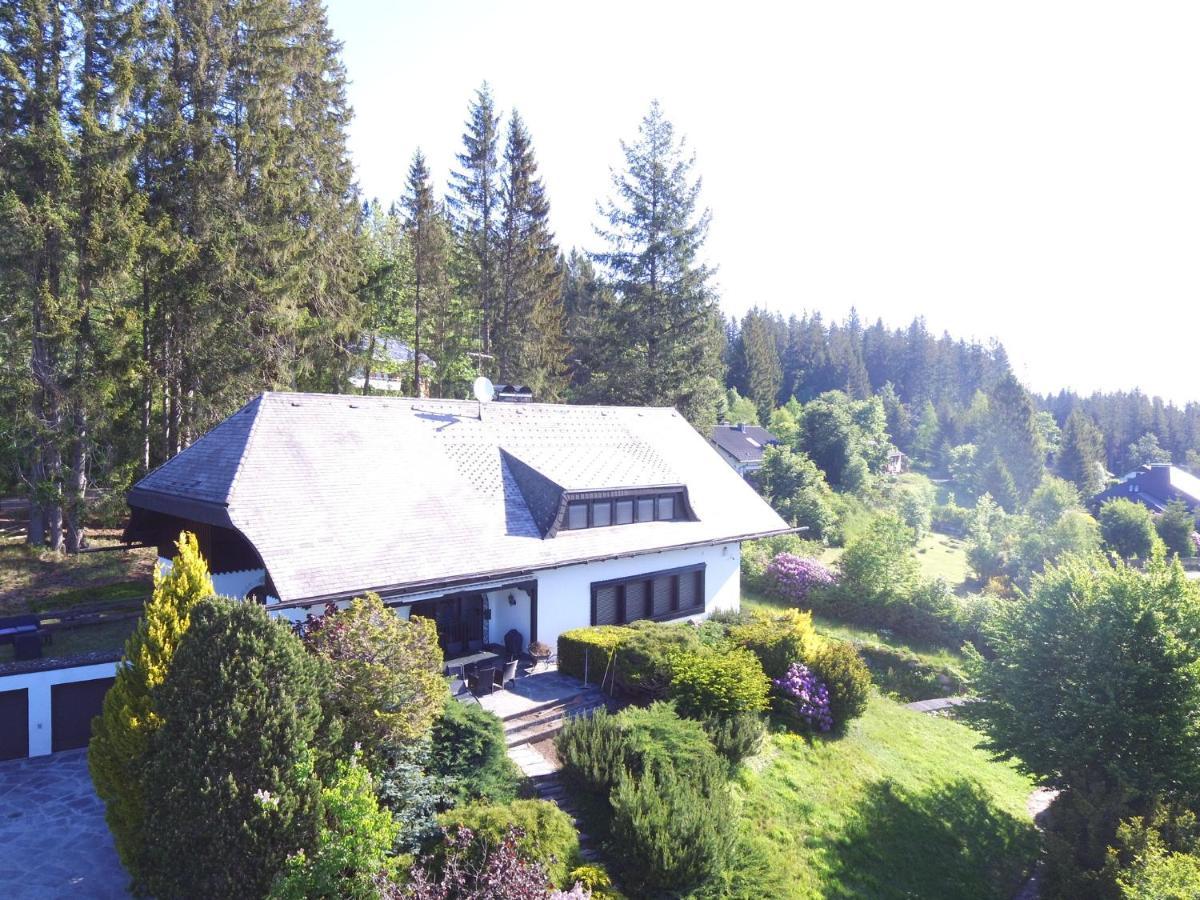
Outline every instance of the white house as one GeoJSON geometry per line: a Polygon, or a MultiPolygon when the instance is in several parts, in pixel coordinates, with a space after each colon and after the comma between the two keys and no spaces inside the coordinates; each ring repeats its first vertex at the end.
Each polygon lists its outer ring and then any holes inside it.
{"type": "Polygon", "coordinates": [[[695,619],[739,604],[739,541],[788,531],[788,526],[673,409],[601,407],[281,393],[262,394],[134,486],[127,498],[132,511],[127,538],[157,545],[164,560],[181,529],[196,531],[220,593],[257,599],[291,620],[373,590],[403,615],[425,615],[437,620],[441,642],[450,658],[518,632],[523,646],[536,639],[553,644],[560,633],[571,628],[639,619],[695,619]]]}

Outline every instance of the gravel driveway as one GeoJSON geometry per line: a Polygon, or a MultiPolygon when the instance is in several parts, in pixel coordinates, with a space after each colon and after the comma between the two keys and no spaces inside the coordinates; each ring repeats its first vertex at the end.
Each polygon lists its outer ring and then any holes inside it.
{"type": "Polygon", "coordinates": [[[128,879],[118,860],[104,817],[104,806],[94,793],[87,767],[86,750],[74,750],[36,758],[0,762],[0,845],[5,877],[0,893],[6,900],[51,900],[55,898],[125,898],[128,879]]]}

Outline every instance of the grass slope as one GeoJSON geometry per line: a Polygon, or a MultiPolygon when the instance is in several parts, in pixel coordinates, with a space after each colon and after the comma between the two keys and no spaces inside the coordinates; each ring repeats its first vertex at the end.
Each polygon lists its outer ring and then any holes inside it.
{"type": "Polygon", "coordinates": [[[877,694],[865,714],[841,739],[807,739],[787,734],[772,734],[761,758],[742,768],[734,787],[741,797],[741,819],[748,847],[757,865],[779,878],[771,894],[799,898],[1010,898],[1022,881],[1036,853],[1037,838],[1025,805],[1033,784],[1008,765],[997,763],[975,747],[977,735],[966,726],[949,719],[915,713],[877,694]]]}
{"type": "MultiPolygon", "coordinates": [[[[919,541],[914,551],[923,575],[928,578],[941,578],[954,590],[961,593],[966,591],[970,572],[967,561],[965,542],[959,539],[931,531],[919,541]]],[[[843,552],[841,547],[831,547],[822,551],[818,558],[827,565],[834,566],[843,552]]]]}

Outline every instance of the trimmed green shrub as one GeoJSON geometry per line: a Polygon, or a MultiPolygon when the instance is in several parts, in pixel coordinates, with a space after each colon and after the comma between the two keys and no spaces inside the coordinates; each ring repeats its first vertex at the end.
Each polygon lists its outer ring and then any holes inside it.
{"type": "Polygon", "coordinates": [[[262,605],[211,598],[191,608],[190,625],[177,647],[168,675],[155,695],[164,723],[153,737],[145,775],[146,824],[145,891],[156,897],[257,897],[265,895],[290,852],[314,845],[317,833],[321,781],[314,769],[314,744],[323,715],[320,703],[325,672],[321,659],[309,653],[284,621],[272,619],[262,605]]]}
{"type": "Polygon", "coordinates": [[[439,816],[439,823],[450,832],[460,827],[470,828],[477,839],[494,847],[502,843],[509,829],[514,826],[522,832],[516,843],[520,855],[543,865],[554,885],[566,886],[568,871],[581,864],[578,835],[570,817],[553,803],[541,800],[517,800],[504,804],[472,803],[457,807],[439,816]]]}
{"type": "Polygon", "coordinates": [[[669,703],[654,703],[645,708],[629,707],[614,716],[600,709],[590,717],[576,717],[567,722],[556,738],[556,751],[563,765],[563,776],[582,791],[604,799],[626,771],[637,776],[650,769],[686,771],[701,791],[712,792],[725,782],[725,765],[716,752],[701,723],[680,717],[669,703]]]}
{"type": "Polygon", "coordinates": [[[743,760],[758,753],[761,748],[766,730],[764,718],[759,714],[745,713],[732,716],[706,718],[702,723],[716,751],[730,763],[735,766],[743,760]]]}
{"type": "Polygon", "coordinates": [[[555,739],[555,750],[562,764],[562,777],[579,791],[598,797],[606,797],[623,769],[626,740],[617,717],[600,708],[590,716],[577,716],[567,720],[555,739]]]}
{"type": "Polygon", "coordinates": [[[709,795],[697,790],[686,769],[679,769],[677,775],[675,770],[650,770],[638,776],[623,778],[612,792],[613,833],[621,837],[621,862],[626,881],[634,888],[644,892],[667,891],[677,895],[718,876],[728,863],[734,839],[734,816],[726,788],[709,795]]]}
{"type": "Polygon", "coordinates": [[[837,729],[844,729],[851,720],[860,717],[866,710],[872,684],[871,672],[852,644],[837,640],[828,642],[806,662],[810,668],[825,684],[828,690],[830,711],[837,729]]]}
{"type": "Polygon", "coordinates": [[[609,668],[613,652],[618,644],[628,635],[628,629],[618,626],[594,626],[567,631],[560,634],[557,645],[558,671],[588,683],[599,683],[609,668]]]}
{"type": "Polygon", "coordinates": [[[455,801],[480,800],[496,803],[516,799],[522,775],[507,754],[503,726],[499,718],[478,706],[452,702],[446,705],[439,718],[434,722],[428,772],[444,778],[447,791],[455,801]]]}
{"type": "Polygon", "coordinates": [[[752,613],[748,622],[731,626],[728,633],[732,642],[752,652],[758,659],[765,674],[773,678],[782,677],[791,663],[804,660],[814,649],[818,641],[812,622],[812,613],[791,609],[776,611],[756,611],[752,613]]]}
{"type": "Polygon", "coordinates": [[[700,719],[710,716],[728,717],[745,713],[761,713],[768,705],[769,682],[757,657],[746,649],[715,650],[708,648],[699,648],[689,652],[675,654],[672,658],[672,677],[669,694],[681,715],[700,719]]]}
{"type": "Polygon", "coordinates": [[[642,700],[659,700],[667,697],[672,677],[672,657],[682,651],[691,651],[701,646],[695,627],[687,623],[669,625],[650,622],[636,622],[626,628],[627,634],[615,650],[612,668],[613,685],[623,695],[642,700]]]}

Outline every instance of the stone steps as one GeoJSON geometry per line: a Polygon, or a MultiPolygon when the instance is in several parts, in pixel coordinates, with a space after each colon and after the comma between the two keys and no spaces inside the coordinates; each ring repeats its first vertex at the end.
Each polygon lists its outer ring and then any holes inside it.
{"type": "Polygon", "coordinates": [[[562,701],[551,702],[502,720],[507,744],[510,748],[519,745],[533,743],[552,736],[558,732],[567,719],[579,715],[588,715],[597,709],[605,707],[606,703],[604,697],[581,694],[562,701]]]}

